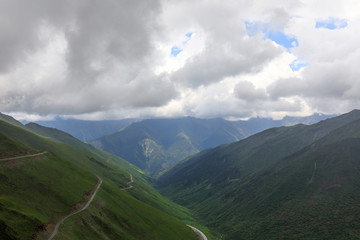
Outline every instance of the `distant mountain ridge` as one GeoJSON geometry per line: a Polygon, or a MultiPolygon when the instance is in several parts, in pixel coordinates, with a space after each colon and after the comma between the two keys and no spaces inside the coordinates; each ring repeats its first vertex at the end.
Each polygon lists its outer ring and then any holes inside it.
{"type": "Polygon", "coordinates": [[[119,156],[138,166],[142,169],[151,173],[154,173],[164,168],[169,167],[178,161],[190,155],[197,153],[199,149],[203,149],[216,146],[222,143],[235,141],[241,139],[246,136],[243,131],[232,123],[222,119],[199,119],[188,117],[177,119],[150,119],[134,123],[121,131],[101,138],[95,141],[91,142],[92,145],[119,156]]]}
{"type": "Polygon", "coordinates": [[[131,163],[152,174],[155,174],[174,165],[179,161],[202,150],[215,147],[219,145],[238,141],[267,128],[300,123],[309,124],[332,117],[329,115],[314,114],[308,117],[286,117],[281,120],[275,120],[264,118],[254,118],[247,121],[228,121],[220,118],[208,119],[199,119],[191,117],[172,119],[149,119],[134,123],[125,128],[121,131],[100,138],[90,142],[93,146],[117,155],[127,160],[131,163]]]}
{"type": "Polygon", "coordinates": [[[360,110],[355,110],[346,114],[311,125],[300,124],[289,127],[281,127],[269,129],[237,142],[204,151],[181,162],[160,176],[158,183],[164,194],[178,203],[187,206],[197,213],[211,229],[216,230],[225,239],[359,239],[360,229],[360,175],[360,110]]]}
{"type": "Polygon", "coordinates": [[[68,133],[80,140],[84,142],[88,142],[106,135],[114,133],[122,129],[127,126],[136,121],[136,119],[109,120],[93,121],[84,120],[68,119],[64,119],[59,118],[49,121],[36,121],[35,123],[39,124],[46,127],[56,128],[57,129],[68,133]]]}

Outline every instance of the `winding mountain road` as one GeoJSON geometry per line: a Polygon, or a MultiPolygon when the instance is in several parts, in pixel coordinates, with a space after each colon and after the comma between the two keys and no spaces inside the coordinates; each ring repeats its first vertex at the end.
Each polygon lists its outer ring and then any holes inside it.
{"type": "Polygon", "coordinates": [[[131,173],[130,175],[130,180],[127,184],[130,186],[123,188],[119,189],[121,190],[125,190],[129,189],[133,187],[133,186],[130,184],[134,182],[133,179],[133,177],[131,173]]]}
{"type": "Polygon", "coordinates": [[[4,161],[13,160],[24,158],[33,157],[43,155],[49,152],[45,151],[44,152],[33,154],[26,155],[20,156],[15,157],[5,158],[0,159],[0,161],[4,161]]]}
{"type": "Polygon", "coordinates": [[[97,177],[99,181],[98,185],[97,185],[95,190],[89,200],[83,208],[73,213],[69,214],[66,216],[65,216],[58,221],[55,226],[52,235],[47,239],[49,240],[53,239],[53,237],[57,234],[58,230],[59,227],[64,220],[74,215],[83,211],[88,208],[90,204],[94,198],[100,187],[102,183],[102,179],[98,176],[97,177]]]}
{"type": "Polygon", "coordinates": [[[208,240],[208,239],[204,233],[203,233],[198,229],[190,225],[186,224],[186,225],[192,229],[195,233],[197,233],[200,238],[200,240],[208,240]]]}

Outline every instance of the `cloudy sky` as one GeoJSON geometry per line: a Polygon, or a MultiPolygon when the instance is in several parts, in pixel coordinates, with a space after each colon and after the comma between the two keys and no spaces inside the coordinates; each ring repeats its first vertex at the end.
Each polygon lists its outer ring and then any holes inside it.
{"type": "Polygon", "coordinates": [[[50,118],[57,116],[85,119],[118,119],[132,117],[168,117],[191,116],[206,118],[211,117],[221,117],[235,119],[259,116],[279,118],[285,115],[308,115],[315,112],[328,113],[342,113],[360,107],[360,46],[360,4],[358,0],[336,1],[278,0],[248,1],[236,0],[232,1],[208,0],[191,1],[171,0],[63,0],[59,1],[39,0],[0,0],[0,111],[11,114],[21,119],[33,120],[50,118]]]}

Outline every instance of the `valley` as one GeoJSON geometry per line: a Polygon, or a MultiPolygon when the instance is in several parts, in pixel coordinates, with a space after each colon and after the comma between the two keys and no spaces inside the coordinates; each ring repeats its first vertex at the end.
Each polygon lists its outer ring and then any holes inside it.
{"type": "Polygon", "coordinates": [[[360,1],[291,0],[227,1],[213,0],[191,1],[154,0],[150,1],[84,0],[48,1],[0,0],[0,240],[360,240],[360,78],[360,11],[360,1]]]}
{"type": "MultiPolygon", "coordinates": [[[[82,148],[74,147],[49,137],[44,137],[29,130],[23,125],[5,120],[0,120],[0,129],[2,138],[0,146],[5,148],[7,153],[3,154],[3,158],[16,158],[0,161],[0,174],[2,181],[0,203],[1,239],[48,239],[52,230],[61,218],[66,219],[59,225],[59,229],[53,239],[136,239],[141,235],[143,239],[152,239],[156,238],[165,239],[170,236],[175,239],[190,239],[197,235],[184,223],[190,222],[198,226],[195,220],[187,210],[171,202],[164,198],[148,184],[147,176],[138,169],[125,161],[109,154],[95,149],[74,139],[59,131],[55,131],[58,137],[63,136],[74,145],[79,144],[82,148]],[[90,194],[98,181],[96,174],[103,180],[91,202],[90,194]],[[86,210],[77,212],[85,206],[86,210]],[[24,156],[19,158],[19,153],[24,156]]],[[[42,130],[54,133],[52,129],[42,128],[42,130]]]]}
{"type": "MultiPolygon", "coordinates": [[[[271,128],[237,141],[194,152],[192,156],[186,157],[173,166],[158,173],[156,179],[146,174],[139,168],[116,156],[93,147],[59,130],[32,123],[23,125],[10,117],[0,119],[2,157],[0,161],[0,175],[6,184],[2,186],[0,201],[1,207],[0,216],[15,219],[10,223],[0,219],[3,236],[9,239],[81,239],[124,239],[168,239],[171,235],[173,239],[279,239],[298,238],[339,239],[343,236],[353,239],[358,233],[352,226],[358,221],[358,209],[356,203],[360,198],[356,193],[360,191],[355,183],[359,181],[358,166],[360,127],[360,111],[355,111],[309,125],[299,124],[292,126],[271,128]],[[344,218],[349,220],[341,223],[337,221],[344,218]],[[338,209],[331,214],[329,209],[338,209]],[[31,197],[33,204],[27,204],[31,197]],[[53,196],[55,200],[44,196],[53,196]]],[[[139,137],[143,136],[141,123],[135,123],[134,127],[122,131],[138,130],[139,137]]],[[[167,139],[177,139],[177,129],[173,135],[167,135],[167,139]]],[[[188,138],[199,137],[200,129],[188,138]]],[[[218,130],[218,136],[229,131],[225,129],[218,130]]],[[[153,136],[160,128],[151,130],[153,136]]],[[[158,127],[166,126],[163,121],[158,127]]]]}

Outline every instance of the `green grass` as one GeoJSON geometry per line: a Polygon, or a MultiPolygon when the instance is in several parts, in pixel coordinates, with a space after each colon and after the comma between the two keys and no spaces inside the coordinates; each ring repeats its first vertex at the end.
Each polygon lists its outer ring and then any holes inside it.
{"type": "MultiPolygon", "coordinates": [[[[88,145],[80,148],[63,143],[48,136],[42,136],[22,127],[0,121],[0,131],[6,135],[26,146],[41,151],[48,151],[47,158],[59,159],[51,162],[52,166],[44,165],[31,164],[31,176],[23,175],[24,179],[42,182],[37,186],[40,191],[44,191],[45,196],[32,191],[31,186],[21,185],[16,189],[30,189],[24,190],[23,195],[9,194],[7,198],[13,197],[12,201],[4,199],[4,203],[9,204],[17,199],[20,201],[18,209],[24,209],[19,215],[25,220],[19,220],[20,217],[14,218],[13,222],[9,221],[9,226],[0,221],[0,228],[6,227],[6,232],[15,239],[27,239],[24,234],[31,236],[35,231],[40,230],[39,239],[45,239],[49,235],[44,231],[44,223],[54,223],[59,216],[56,212],[67,214],[76,203],[80,201],[84,192],[77,188],[79,179],[75,178],[80,174],[66,175],[72,173],[64,168],[79,169],[90,176],[93,181],[89,188],[95,187],[96,179],[95,175],[99,175],[104,181],[99,193],[99,198],[106,204],[98,209],[93,217],[90,209],[72,218],[79,219],[88,225],[81,224],[77,226],[64,224],[59,233],[59,237],[63,233],[69,235],[67,239],[99,239],[99,236],[91,231],[113,233],[117,236],[123,236],[123,239],[138,239],[148,235],[158,239],[168,239],[165,235],[185,237],[183,239],[194,239],[195,233],[184,224],[190,221],[195,221],[186,209],[175,204],[163,197],[153,188],[148,183],[149,178],[142,171],[123,160],[110,154],[91,148],[87,151],[88,145]],[[71,194],[66,192],[66,186],[70,186],[80,197],[73,201],[67,201],[71,194]],[[119,190],[127,185],[130,173],[134,176],[133,188],[126,191],[119,190]],[[131,221],[131,228],[121,228],[123,221],[131,221]],[[26,226],[25,222],[30,224],[25,231],[20,231],[16,226],[26,226]],[[19,200],[30,198],[35,206],[19,200]],[[62,185],[54,185],[53,182],[60,182],[67,179],[62,185]],[[60,174],[51,171],[50,167],[55,167],[60,174]],[[41,209],[44,203],[45,209],[52,209],[43,213],[41,209]],[[115,221],[116,224],[109,225],[109,221],[115,221]],[[57,193],[64,189],[63,196],[57,193]],[[131,210],[124,211],[125,206],[131,210]],[[45,202],[49,199],[53,204],[45,202]],[[26,218],[25,212],[31,218],[26,218]],[[63,202],[64,206],[56,203],[63,202]],[[56,193],[48,193],[50,190],[56,193]],[[57,202],[51,199],[56,198],[57,202]],[[146,221],[139,221],[146,218],[146,221]],[[16,229],[15,234],[12,228],[16,229]],[[36,216],[34,221],[31,219],[36,216]]],[[[17,179],[17,175],[23,173],[16,172],[7,179],[17,179]]],[[[71,140],[70,144],[82,144],[66,137],[66,141],[71,140]]],[[[3,212],[1,216],[8,217],[8,213],[3,212]]],[[[26,182],[30,185],[32,181],[26,182]]]]}
{"type": "Polygon", "coordinates": [[[47,154],[35,157],[28,157],[16,160],[11,160],[0,162],[0,176],[1,180],[0,191],[0,222],[3,227],[3,234],[7,234],[10,239],[28,239],[34,235],[37,230],[43,230],[46,223],[53,221],[58,218],[55,213],[69,212],[75,204],[82,201],[84,193],[91,190],[96,183],[96,177],[92,174],[67,161],[62,160],[53,154],[47,152],[47,154]]]}
{"type": "MultiPolygon", "coordinates": [[[[92,153],[93,157],[92,159],[99,164],[93,168],[88,167],[90,166],[83,166],[92,171],[97,170],[97,174],[101,176],[105,179],[114,183],[120,188],[128,186],[126,184],[129,180],[129,174],[134,175],[134,188],[127,191],[135,198],[160,210],[180,220],[184,223],[187,223],[195,226],[205,232],[211,237],[210,231],[205,227],[197,222],[192,214],[188,209],[173,202],[163,196],[151,186],[151,178],[145,174],[142,170],[117,156],[111,154],[94,148],[91,146],[82,142],[63,132],[55,129],[45,127],[35,124],[27,124],[26,127],[44,136],[50,137],[63,143],[67,143],[73,146],[86,150],[86,153],[92,153]],[[101,165],[105,166],[108,169],[103,173],[99,172],[101,165]]],[[[57,154],[63,154],[67,152],[63,150],[57,154]]],[[[76,160],[81,159],[79,155],[76,160]]],[[[77,154],[79,152],[77,148],[77,154]]],[[[216,239],[214,236],[212,239],[216,239]]]]}
{"type": "Polygon", "coordinates": [[[61,226],[60,233],[55,239],[72,239],[70,240],[81,239],[163,239],[196,239],[196,236],[192,230],[174,218],[169,216],[163,212],[148,205],[134,198],[125,191],[119,191],[112,184],[104,183],[94,201],[89,208],[89,210],[83,212],[69,219],[61,226]]]}
{"type": "Polygon", "coordinates": [[[222,146],[199,154],[188,159],[164,174],[160,179],[161,192],[176,202],[189,208],[201,222],[211,229],[214,235],[226,239],[359,239],[360,219],[360,139],[360,129],[359,110],[354,112],[310,126],[300,125],[288,128],[283,127],[267,130],[237,143],[222,146]],[[314,173],[314,161],[318,167],[314,173]]]}
{"type": "Polygon", "coordinates": [[[9,138],[4,135],[0,132],[0,159],[5,158],[20,156],[32,153],[36,153],[37,151],[34,150],[16,142],[9,138]]]}
{"type": "Polygon", "coordinates": [[[237,210],[230,207],[226,214],[235,231],[228,239],[245,239],[250,237],[272,239],[359,239],[360,213],[360,177],[359,173],[360,165],[360,139],[346,139],[333,144],[310,150],[302,155],[287,159],[281,162],[261,175],[253,178],[241,188],[241,192],[234,193],[234,201],[239,202],[237,210]],[[309,181],[313,175],[315,160],[318,164],[314,175],[313,181],[309,181]]]}

